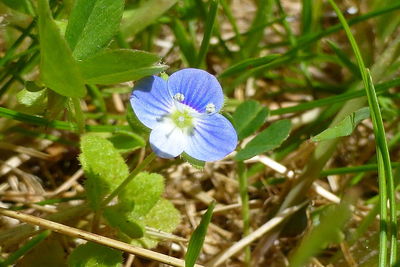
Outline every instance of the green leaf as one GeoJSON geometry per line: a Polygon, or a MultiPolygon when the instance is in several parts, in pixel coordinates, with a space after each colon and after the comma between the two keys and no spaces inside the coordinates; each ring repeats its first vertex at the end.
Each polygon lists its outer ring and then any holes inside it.
{"type": "Polygon", "coordinates": [[[79,62],[79,66],[81,70],[86,83],[91,84],[112,84],[130,81],[137,80],[143,77],[159,73],[167,68],[167,66],[157,63],[160,61],[160,57],[154,54],[145,52],[126,49],[119,49],[117,50],[105,50],[91,57],[79,62]]]}
{"type": "Polygon", "coordinates": [[[34,6],[33,6],[31,1],[29,0],[1,0],[2,3],[13,9],[26,14],[33,16],[35,15],[35,11],[34,6]]]}
{"type": "Polygon", "coordinates": [[[81,153],[79,158],[85,173],[86,178],[85,187],[89,203],[92,209],[97,210],[100,206],[101,202],[105,196],[118,186],[129,174],[128,168],[119,152],[113,146],[111,142],[101,137],[94,135],[84,135],[81,140],[81,153]]]}
{"type": "Polygon", "coordinates": [[[122,153],[134,150],[138,148],[145,147],[146,143],[146,141],[140,136],[132,132],[125,131],[121,131],[116,133],[112,136],[107,139],[114,144],[112,145],[122,153]]]}
{"type": "Polygon", "coordinates": [[[83,79],[79,71],[70,49],[64,39],[61,35],[57,26],[52,18],[47,0],[39,0],[38,3],[39,26],[40,48],[40,53],[41,57],[40,66],[41,79],[45,85],[59,94],[64,96],[73,97],[83,97],[85,94],[85,89],[83,79]]]}
{"type": "Polygon", "coordinates": [[[265,120],[268,115],[268,109],[260,105],[257,101],[250,100],[244,102],[238,106],[233,115],[234,124],[237,131],[239,140],[241,140],[249,136],[259,129],[265,121],[265,120]]]}
{"type": "Polygon", "coordinates": [[[68,266],[71,267],[118,267],[122,266],[122,262],[123,260],[121,251],[115,250],[92,242],[88,242],[87,244],[81,245],[74,249],[68,258],[68,266]]]}
{"type": "Polygon", "coordinates": [[[207,233],[207,229],[212,217],[213,210],[215,206],[215,202],[213,202],[208,208],[206,213],[203,216],[199,225],[195,230],[192,235],[189,242],[188,249],[185,256],[185,267],[193,267],[195,264],[198,257],[200,253],[207,233]]]}
{"type": "Polygon", "coordinates": [[[317,142],[321,141],[350,135],[359,123],[365,119],[370,117],[370,112],[368,107],[364,107],[352,113],[336,125],[332,127],[325,130],[311,139],[312,141],[317,142]]]}
{"type": "MultiPolygon", "coordinates": [[[[171,202],[165,199],[161,198],[156,204],[144,218],[142,223],[147,226],[164,232],[171,233],[179,225],[181,218],[179,211],[175,208],[171,202]]],[[[135,239],[131,241],[131,244],[148,248],[154,248],[158,244],[159,240],[153,238],[145,233],[144,237],[140,239],[135,239]]]]}
{"type": "Polygon", "coordinates": [[[266,129],[260,133],[246,145],[243,149],[239,151],[235,157],[236,161],[242,161],[250,158],[273,149],[279,147],[284,140],[288,137],[291,127],[291,122],[288,120],[281,120],[272,124],[266,129]]]}
{"type": "Polygon", "coordinates": [[[135,216],[140,217],[146,215],[154,206],[160,198],[164,190],[164,179],[161,175],[154,173],[141,172],[135,177],[119,195],[119,201],[122,206],[126,207],[130,207],[134,202],[134,207],[133,212],[135,216]]]}
{"type": "Polygon", "coordinates": [[[91,55],[93,55],[107,45],[118,30],[124,7],[124,0],[77,0],[71,13],[65,35],[67,41],[73,51],[73,56],[77,59],[84,59],[91,55]]]}

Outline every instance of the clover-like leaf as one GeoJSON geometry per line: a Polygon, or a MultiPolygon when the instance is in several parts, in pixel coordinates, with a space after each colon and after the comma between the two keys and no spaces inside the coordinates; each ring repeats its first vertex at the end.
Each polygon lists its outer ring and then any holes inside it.
{"type": "Polygon", "coordinates": [[[236,161],[242,161],[250,158],[278,147],[288,137],[291,127],[291,122],[288,120],[282,120],[274,123],[260,133],[246,145],[243,149],[239,151],[235,157],[236,161]]]}
{"type": "Polygon", "coordinates": [[[267,117],[269,112],[267,108],[260,105],[257,101],[251,100],[244,102],[238,106],[233,115],[234,124],[238,134],[238,139],[241,140],[247,137],[252,134],[260,128],[265,121],[267,117]]]}

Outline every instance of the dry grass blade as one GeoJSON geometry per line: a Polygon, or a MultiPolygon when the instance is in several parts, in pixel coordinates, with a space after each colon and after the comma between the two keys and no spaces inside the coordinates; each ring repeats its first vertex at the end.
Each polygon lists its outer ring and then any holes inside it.
{"type": "MultiPolygon", "coordinates": [[[[30,215],[25,214],[18,212],[0,208],[0,214],[32,224],[63,234],[73,237],[83,239],[117,249],[146,258],[174,266],[180,267],[184,267],[185,265],[184,261],[179,259],[149,250],[137,247],[132,246],[123,242],[88,232],[61,224],[37,217],[30,215]]],[[[201,267],[201,265],[194,265],[198,267],[201,267]]]]}

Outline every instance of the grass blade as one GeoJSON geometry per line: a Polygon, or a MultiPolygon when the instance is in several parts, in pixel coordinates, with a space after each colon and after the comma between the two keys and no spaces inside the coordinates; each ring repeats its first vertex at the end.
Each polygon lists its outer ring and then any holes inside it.
{"type": "Polygon", "coordinates": [[[203,216],[199,225],[195,230],[192,235],[189,242],[188,249],[185,256],[185,266],[188,267],[192,267],[194,266],[199,255],[201,251],[205,238],[207,231],[207,229],[212,217],[213,210],[215,206],[215,202],[213,202],[208,208],[206,213],[203,216]]]}
{"type": "Polygon", "coordinates": [[[386,204],[389,196],[390,218],[389,229],[391,233],[390,246],[390,266],[397,262],[397,229],[396,206],[394,193],[395,191],[393,177],[390,162],[390,158],[388,150],[384,128],[381,114],[377,98],[370,74],[363,61],[360,51],[348,24],[342,13],[333,0],[328,0],[337,14],[341,24],[342,24],[354,52],[366,92],[368,101],[370,108],[376,142],[377,155],[378,161],[379,190],[380,202],[380,239],[379,262],[379,266],[387,266],[387,238],[389,234],[388,232],[387,225],[388,217],[386,204]],[[388,188],[385,187],[387,182],[388,188]]]}
{"type": "Polygon", "coordinates": [[[218,7],[219,1],[217,0],[212,0],[210,3],[209,11],[207,17],[207,19],[205,23],[205,27],[203,39],[200,48],[196,63],[196,67],[197,67],[201,66],[202,62],[203,62],[209,46],[210,40],[213,30],[216,18],[218,7]]]}
{"type": "Polygon", "coordinates": [[[46,230],[34,237],[25,244],[20,248],[9,256],[7,259],[2,262],[0,262],[0,267],[4,267],[12,265],[20,258],[24,255],[25,255],[37,245],[46,238],[50,235],[51,231],[50,230],[46,230]]]}

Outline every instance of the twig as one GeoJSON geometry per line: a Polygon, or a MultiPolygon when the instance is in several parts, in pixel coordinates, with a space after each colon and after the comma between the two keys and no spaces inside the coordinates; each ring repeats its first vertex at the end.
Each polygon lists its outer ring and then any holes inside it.
{"type": "MultiPolygon", "coordinates": [[[[135,247],[120,241],[116,240],[68,226],[44,219],[30,215],[18,212],[0,208],[0,214],[20,220],[30,224],[33,224],[44,228],[49,229],[55,232],[67,235],[72,237],[84,239],[93,242],[117,249],[146,258],[174,266],[181,267],[186,266],[183,260],[145,249],[139,247],[135,247]]],[[[201,265],[194,265],[198,267],[201,267],[201,265]]]]}

